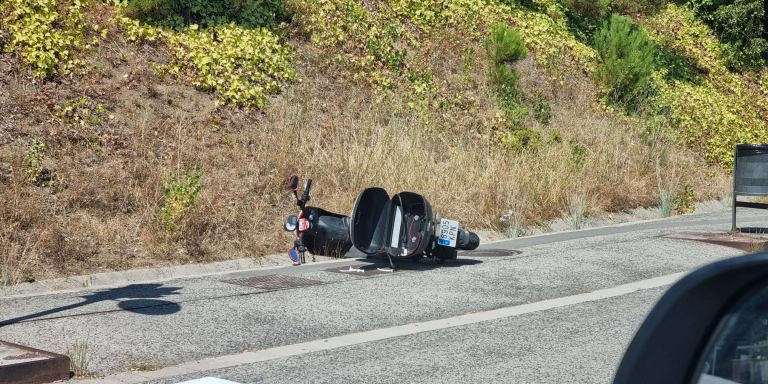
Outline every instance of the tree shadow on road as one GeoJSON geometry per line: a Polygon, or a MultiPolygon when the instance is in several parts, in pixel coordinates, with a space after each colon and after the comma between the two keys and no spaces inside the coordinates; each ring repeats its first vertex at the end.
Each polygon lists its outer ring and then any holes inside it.
{"type": "Polygon", "coordinates": [[[0,321],[0,327],[28,321],[32,321],[43,318],[50,319],[78,316],[91,313],[50,316],[58,313],[104,301],[118,301],[118,309],[113,309],[102,311],[97,311],[96,313],[114,312],[123,310],[146,315],[168,315],[178,312],[181,308],[178,303],[158,299],[168,296],[179,294],[180,287],[168,287],[161,284],[135,284],[123,287],[109,289],[90,293],[81,297],[83,301],[78,303],[57,307],[31,314],[6,320],[0,321]]]}

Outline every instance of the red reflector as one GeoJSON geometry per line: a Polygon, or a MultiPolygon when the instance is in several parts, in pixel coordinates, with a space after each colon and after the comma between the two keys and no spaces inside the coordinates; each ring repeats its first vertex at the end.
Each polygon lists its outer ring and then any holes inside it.
{"type": "Polygon", "coordinates": [[[302,218],[301,220],[300,218],[298,222],[299,226],[299,231],[302,232],[308,230],[310,226],[310,223],[308,219],[302,218]]]}

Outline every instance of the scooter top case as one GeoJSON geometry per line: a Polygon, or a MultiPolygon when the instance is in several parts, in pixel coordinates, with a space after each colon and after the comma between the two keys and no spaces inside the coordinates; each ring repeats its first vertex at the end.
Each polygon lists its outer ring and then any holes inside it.
{"type": "Polygon", "coordinates": [[[350,231],[353,244],[359,250],[367,255],[382,255],[386,254],[395,259],[417,259],[423,256],[433,239],[434,227],[434,220],[431,205],[423,196],[410,192],[401,192],[391,197],[383,188],[368,188],[361,192],[357,199],[352,213],[350,231]]]}

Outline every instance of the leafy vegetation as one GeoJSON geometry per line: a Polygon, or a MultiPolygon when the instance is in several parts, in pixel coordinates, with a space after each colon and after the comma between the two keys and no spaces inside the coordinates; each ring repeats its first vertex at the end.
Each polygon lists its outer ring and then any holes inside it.
{"type": "Polygon", "coordinates": [[[172,175],[170,180],[164,185],[163,200],[163,204],[159,212],[159,218],[163,228],[168,235],[178,235],[181,231],[181,224],[184,217],[187,212],[193,205],[201,189],[201,185],[200,180],[202,173],[198,167],[192,172],[186,171],[179,177],[172,175]]]}
{"type": "Polygon", "coordinates": [[[102,119],[107,118],[106,114],[107,110],[104,104],[88,100],[90,99],[82,95],[82,97],[67,101],[64,105],[57,107],[57,115],[68,124],[72,124],[93,126],[97,126],[102,123],[102,119]]]}
{"type": "Polygon", "coordinates": [[[148,25],[136,19],[131,18],[124,15],[121,9],[117,9],[114,18],[114,23],[120,30],[125,38],[130,42],[142,44],[156,42],[163,34],[163,30],[159,28],[148,25]]]}
{"type": "MultiPolygon", "coordinates": [[[[232,1],[128,0],[113,19],[126,38],[138,44],[162,42],[171,54],[169,61],[155,67],[162,73],[218,95],[223,103],[240,106],[264,108],[268,96],[279,92],[296,77],[291,48],[271,29],[293,13],[295,30],[309,36],[313,45],[326,50],[352,77],[384,89],[407,86],[415,98],[434,99],[428,103],[456,105],[456,95],[444,79],[436,78],[431,55],[434,38],[449,29],[467,36],[465,50],[500,32],[497,25],[511,25],[526,38],[524,44],[495,46],[486,52],[493,64],[489,74],[500,101],[501,114],[491,123],[507,132],[512,125],[526,132],[521,142],[536,140],[536,134],[524,126],[528,115],[545,125],[551,117],[551,105],[538,92],[523,98],[518,73],[507,64],[497,65],[507,55],[518,55],[513,49],[534,52],[533,57],[553,80],[574,69],[592,74],[607,92],[608,100],[630,107],[657,91],[658,95],[649,105],[655,112],[669,117],[672,132],[690,146],[703,149],[708,159],[728,165],[732,145],[737,142],[762,140],[766,127],[761,115],[766,111],[764,76],[759,74],[747,79],[730,68],[759,68],[765,51],[764,10],[755,0],[728,1],[688,0],[690,8],[673,4],[659,11],[665,0],[649,0],[638,2],[603,0],[594,2],[541,0],[529,1],[464,0],[448,3],[437,0],[404,0],[377,2],[375,8],[353,0],[286,0],[258,0],[232,1]],[[629,19],[609,13],[645,13],[641,27],[635,27],[629,19]],[[574,14],[588,22],[572,24],[574,14]]],[[[82,66],[82,53],[106,35],[109,24],[86,28],[87,9],[94,4],[90,1],[42,1],[4,0],[0,5],[4,51],[17,53],[37,76],[48,77],[69,73],[82,66]]],[[[70,119],[96,121],[89,108],[63,113],[70,119]]]]}
{"type": "Polygon", "coordinates": [[[761,69],[765,64],[766,55],[768,52],[768,32],[766,28],[768,21],[765,11],[765,4],[763,0],[688,0],[688,3],[700,19],[708,24],[724,44],[724,53],[729,66],[738,70],[751,69],[761,69]]]}
{"type": "Polygon", "coordinates": [[[564,3],[572,10],[581,16],[591,20],[597,20],[602,19],[609,15],[611,10],[611,0],[596,0],[592,1],[588,0],[565,0],[564,3]]]}
{"type": "Polygon", "coordinates": [[[599,20],[604,19],[614,13],[625,15],[636,14],[652,14],[662,6],[668,2],[668,0],[596,0],[592,1],[586,0],[562,0],[569,10],[589,20],[599,20]]]}
{"type": "Polygon", "coordinates": [[[600,61],[595,77],[608,91],[609,100],[631,105],[642,99],[644,95],[648,90],[649,81],[653,72],[654,54],[654,45],[647,35],[641,30],[634,27],[630,19],[614,14],[603,26],[595,38],[595,46],[598,52],[600,61]]]}
{"type": "Polygon", "coordinates": [[[267,95],[277,93],[282,83],[293,79],[296,74],[290,60],[291,48],[280,43],[276,35],[266,29],[248,29],[239,27],[233,24],[228,24],[205,29],[200,29],[193,26],[183,33],[167,33],[165,37],[173,56],[173,61],[166,67],[170,73],[187,81],[200,89],[216,92],[226,103],[262,108],[265,104],[267,95]]]}
{"type": "Polygon", "coordinates": [[[224,24],[235,23],[246,28],[273,27],[286,18],[282,0],[128,0],[126,6],[129,15],[148,23],[179,30],[194,24],[198,25],[204,28],[224,24]]]}
{"type": "Polygon", "coordinates": [[[671,134],[689,146],[696,149],[711,161],[730,167],[733,161],[733,147],[739,143],[758,143],[768,141],[768,123],[764,117],[768,112],[768,78],[765,73],[757,75],[739,74],[729,70],[727,54],[723,46],[709,27],[697,18],[691,9],[671,4],[661,12],[645,21],[643,25],[653,39],[667,50],[684,59],[687,71],[696,74],[701,80],[693,81],[689,78],[668,78],[669,68],[660,68],[654,75],[654,87],[660,92],[655,102],[658,111],[669,116],[672,125],[671,134]]]}
{"type": "Polygon", "coordinates": [[[526,48],[536,52],[535,60],[556,76],[559,65],[570,65],[573,61],[590,68],[594,60],[594,51],[570,35],[561,5],[553,1],[534,2],[504,2],[492,0],[463,0],[447,2],[439,0],[416,0],[376,1],[375,7],[367,7],[355,0],[291,0],[287,4],[300,31],[308,35],[314,45],[332,53],[333,60],[348,69],[351,76],[382,88],[390,88],[403,81],[417,90],[425,86],[423,82],[412,84],[411,79],[428,77],[431,71],[430,63],[423,59],[434,46],[430,43],[442,36],[461,35],[463,44],[482,44],[490,33],[492,26],[501,23],[514,26],[526,36],[526,48]]]}
{"type": "Polygon", "coordinates": [[[268,28],[248,28],[232,22],[224,24],[214,24],[208,28],[201,28],[196,23],[178,30],[154,27],[119,14],[115,19],[129,41],[140,43],[160,40],[166,44],[171,54],[170,63],[156,67],[163,73],[168,73],[195,86],[199,89],[213,92],[218,95],[223,103],[238,106],[264,108],[267,96],[279,92],[282,85],[294,79],[296,74],[291,55],[292,51],[289,46],[281,42],[278,36],[268,28]]]}
{"type": "Polygon", "coordinates": [[[38,139],[32,139],[24,155],[23,163],[22,163],[26,180],[32,183],[38,183],[41,169],[46,150],[46,145],[38,139]]]}
{"type": "MultiPolygon", "coordinates": [[[[72,0],[63,1],[49,0],[28,1],[24,0],[2,0],[0,4],[0,46],[5,42],[4,51],[17,53],[31,68],[33,73],[40,77],[49,77],[60,73],[65,74],[73,72],[83,64],[76,56],[77,52],[87,49],[90,43],[86,38],[86,24],[82,10],[88,5],[88,1],[72,0]]],[[[100,33],[106,33],[106,29],[99,29],[98,25],[93,28],[100,33]]]]}

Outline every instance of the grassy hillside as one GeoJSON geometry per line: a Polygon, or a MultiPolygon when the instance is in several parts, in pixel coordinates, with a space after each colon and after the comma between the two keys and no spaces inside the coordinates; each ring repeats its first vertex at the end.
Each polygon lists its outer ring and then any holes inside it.
{"type": "Polygon", "coordinates": [[[190,7],[171,0],[109,1],[0,0],[0,270],[4,283],[82,272],[247,257],[286,251],[292,239],[279,228],[295,205],[281,185],[292,172],[316,180],[314,203],[334,211],[348,213],[359,190],[372,185],[423,192],[443,216],[454,217],[473,230],[491,228],[516,236],[524,227],[562,216],[580,216],[641,206],[676,205],[684,212],[690,199],[722,198],[726,190],[732,144],[768,139],[768,73],[760,64],[746,69],[732,65],[734,48],[689,6],[658,1],[629,5],[619,2],[464,0],[268,0],[192,2],[190,7]],[[649,52],[632,71],[611,71],[609,61],[617,61],[609,23],[611,11],[632,17],[625,32],[649,52]],[[624,73],[638,73],[629,84],[624,73]],[[599,32],[611,34],[597,44],[599,32]]]}

